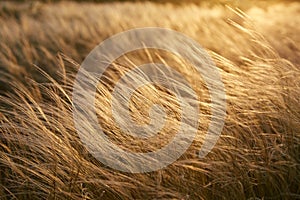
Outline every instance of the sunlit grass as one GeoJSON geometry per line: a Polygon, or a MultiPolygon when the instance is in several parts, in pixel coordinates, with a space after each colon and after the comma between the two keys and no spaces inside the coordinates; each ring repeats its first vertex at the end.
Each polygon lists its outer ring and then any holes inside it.
{"type": "MultiPolygon", "coordinates": [[[[197,199],[248,199],[252,198],[295,199],[300,198],[299,150],[300,140],[300,96],[299,24],[298,17],[300,5],[296,3],[272,5],[265,10],[254,7],[246,11],[247,15],[241,11],[219,6],[211,8],[198,6],[193,4],[181,5],[144,3],[82,4],[64,2],[56,4],[37,4],[33,6],[23,5],[19,7],[7,6],[0,16],[0,73],[0,107],[0,199],[197,199]],[[168,167],[156,172],[141,174],[120,173],[103,165],[90,155],[80,141],[74,126],[72,108],[72,89],[74,78],[81,62],[94,47],[103,40],[116,33],[133,28],[147,26],[159,26],[177,30],[195,39],[207,50],[219,69],[225,85],[227,102],[227,116],[222,134],[217,144],[206,158],[200,160],[197,155],[210,118],[209,96],[205,85],[200,77],[191,71],[191,66],[168,54],[162,58],[159,51],[141,52],[137,54],[129,54],[116,61],[106,75],[108,85],[99,83],[96,105],[100,123],[112,140],[133,151],[152,150],[167,142],[158,137],[148,143],[133,140],[121,133],[111,117],[110,96],[114,81],[129,67],[152,60],[163,61],[175,67],[185,76],[199,96],[200,109],[202,113],[197,138],[185,154],[177,161],[168,167]]],[[[173,95],[156,87],[145,87],[138,92],[149,100],[156,95],[161,97],[161,104],[171,109],[169,123],[165,128],[166,137],[179,122],[178,105],[173,95]]],[[[137,121],[147,122],[147,107],[133,96],[132,111],[141,111],[133,114],[137,121]]]]}

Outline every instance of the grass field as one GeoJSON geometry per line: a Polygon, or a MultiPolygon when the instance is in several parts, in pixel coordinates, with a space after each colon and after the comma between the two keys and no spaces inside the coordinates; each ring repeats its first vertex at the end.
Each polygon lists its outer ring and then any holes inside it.
{"type": "Polygon", "coordinates": [[[77,3],[73,2],[43,3],[24,3],[0,2],[0,199],[263,199],[300,199],[300,41],[300,3],[292,1],[282,1],[258,3],[247,1],[247,5],[236,1],[219,4],[184,4],[136,2],[77,3]],[[95,103],[99,123],[113,142],[132,152],[152,151],[168,144],[180,122],[180,109],[174,95],[162,88],[149,86],[140,89],[130,104],[133,117],[138,123],[149,123],[149,105],[158,100],[168,110],[167,123],[158,136],[146,141],[137,140],[123,133],[113,121],[111,107],[111,92],[115,83],[126,71],[141,63],[157,61],[168,63],[184,75],[199,97],[198,101],[201,114],[196,138],[188,150],[176,162],[158,171],[146,173],[123,173],[105,166],[91,155],[82,143],[75,128],[73,118],[72,94],[74,79],[81,63],[91,50],[103,40],[117,33],[134,28],[150,27],[149,26],[169,28],[183,33],[200,43],[210,55],[220,72],[225,86],[227,103],[225,124],[221,136],[213,149],[205,158],[201,159],[197,156],[211,117],[209,93],[202,77],[196,74],[190,64],[180,60],[175,56],[155,50],[148,50],[126,54],[115,61],[107,71],[104,79],[99,82],[95,103]],[[141,94],[146,101],[138,99],[141,94]]]}

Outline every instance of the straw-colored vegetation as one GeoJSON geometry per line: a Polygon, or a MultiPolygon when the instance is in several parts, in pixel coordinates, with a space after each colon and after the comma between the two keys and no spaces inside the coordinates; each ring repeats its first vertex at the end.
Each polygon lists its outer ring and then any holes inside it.
{"type": "Polygon", "coordinates": [[[253,6],[241,11],[222,6],[207,7],[190,4],[182,5],[143,3],[112,3],[100,4],[63,2],[55,4],[32,3],[19,4],[1,3],[0,20],[0,192],[0,199],[258,199],[300,199],[300,64],[299,55],[300,3],[279,3],[260,8],[253,6]],[[117,33],[134,27],[156,26],[170,28],[181,32],[196,40],[207,50],[220,71],[226,89],[227,115],[221,136],[213,150],[203,159],[198,158],[197,154],[201,146],[210,117],[209,94],[201,77],[193,72],[193,67],[172,55],[153,50],[132,53],[119,58],[106,73],[106,77],[99,82],[96,105],[100,124],[112,141],[128,150],[141,152],[153,150],[165,145],[175,133],[176,128],[180,122],[179,105],[174,95],[157,86],[142,87],[132,98],[131,107],[133,119],[140,123],[149,123],[148,111],[152,101],[163,105],[168,111],[167,122],[160,134],[149,141],[136,140],[121,132],[114,122],[111,116],[110,94],[115,83],[128,68],[153,60],[168,63],[182,73],[199,96],[199,102],[201,114],[197,137],[191,146],[182,157],[168,167],[155,172],[136,174],[118,172],[103,165],[92,156],[81,142],[74,126],[72,110],[72,89],[74,78],[81,62],[96,45],[106,38],[117,33]]]}

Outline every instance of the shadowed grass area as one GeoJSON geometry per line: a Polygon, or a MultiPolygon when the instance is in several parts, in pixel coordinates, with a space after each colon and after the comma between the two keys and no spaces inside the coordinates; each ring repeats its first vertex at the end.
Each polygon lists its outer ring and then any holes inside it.
{"type": "Polygon", "coordinates": [[[0,199],[256,199],[298,199],[300,191],[300,147],[300,102],[299,19],[295,16],[299,15],[300,7],[299,3],[275,3],[264,8],[252,7],[244,12],[220,5],[210,6],[190,4],[177,5],[146,2],[105,3],[103,4],[64,2],[52,4],[20,4],[6,3],[3,7],[0,16],[0,90],[0,199]],[[86,149],[80,140],[73,123],[72,90],[74,80],[80,64],[92,49],[102,41],[112,35],[128,29],[153,26],[170,28],[183,33],[199,42],[208,52],[219,69],[225,86],[227,103],[225,125],[221,136],[213,150],[203,159],[198,159],[197,154],[202,144],[211,115],[210,97],[202,77],[196,74],[192,66],[174,55],[163,53],[157,50],[142,51],[124,55],[114,62],[99,83],[95,102],[99,123],[110,140],[128,150],[138,152],[148,151],[159,148],[167,143],[173,135],[180,122],[180,108],[175,96],[166,89],[156,86],[148,86],[139,89],[132,98],[130,104],[133,118],[140,123],[147,123],[149,119],[149,105],[158,102],[168,110],[167,123],[158,136],[149,141],[136,140],[121,131],[115,123],[111,113],[111,93],[115,83],[128,70],[139,64],[156,61],[167,63],[184,75],[199,97],[199,102],[201,115],[197,135],[192,145],[181,158],[169,166],[156,172],[138,174],[122,173],[105,166],[94,158],[86,149]],[[139,96],[148,101],[141,101],[139,96]]]}

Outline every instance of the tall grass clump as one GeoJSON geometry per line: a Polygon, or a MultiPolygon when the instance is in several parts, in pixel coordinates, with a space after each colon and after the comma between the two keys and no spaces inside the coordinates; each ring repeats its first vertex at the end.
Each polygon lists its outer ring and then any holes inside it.
{"type": "Polygon", "coordinates": [[[267,11],[257,8],[250,8],[245,12],[235,9],[220,7],[207,8],[194,5],[159,5],[151,3],[80,4],[63,2],[55,4],[39,4],[34,6],[5,4],[0,16],[0,46],[0,95],[0,199],[259,199],[300,199],[300,101],[300,71],[298,35],[292,33],[298,31],[299,27],[289,27],[289,23],[297,24],[299,20],[294,17],[299,11],[300,6],[296,3],[271,5],[267,11]],[[136,152],[151,151],[164,146],[174,135],[174,131],[180,122],[180,108],[175,96],[164,88],[151,85],[140,88],[132,97],[130,107],[134,119],[139,123],[149,123],[149,107],[153,102],[161,104],[168,110],[166,124],[160,134],[148,141],[135,140],[122,132],[114,122],[111,112],[111,93],[117,80],[128,70],[143,63],[156,62],[166,63],[182,73],[198,95],[201,115],[197,135],[192,145],[178,160],[169,166],[158,171],[138,174],[125,173],[114,170],[97,161],[87,150],[80,139],[74,125],[72,96],[74,80],[82,60],[99,42],[115,33],[132,28],[145,26],[157,26],[171,28],[182,32],[196,40],[204,46],[212,58],[220,72],[225,86],[227,103],[225,124],[221,136],[213,150],[203,159],[199,159],[197,155],[202,143],[211,117],[209,93],[202,77],[195,73],[189,63],[171,54],[152,49],[129,53],[119,58],[112,64],[98,84],[95,104],[100,125],[113,142],[128,150],[136,152]],[[277,15],[279,10],[286,15],[277,15]]]}

